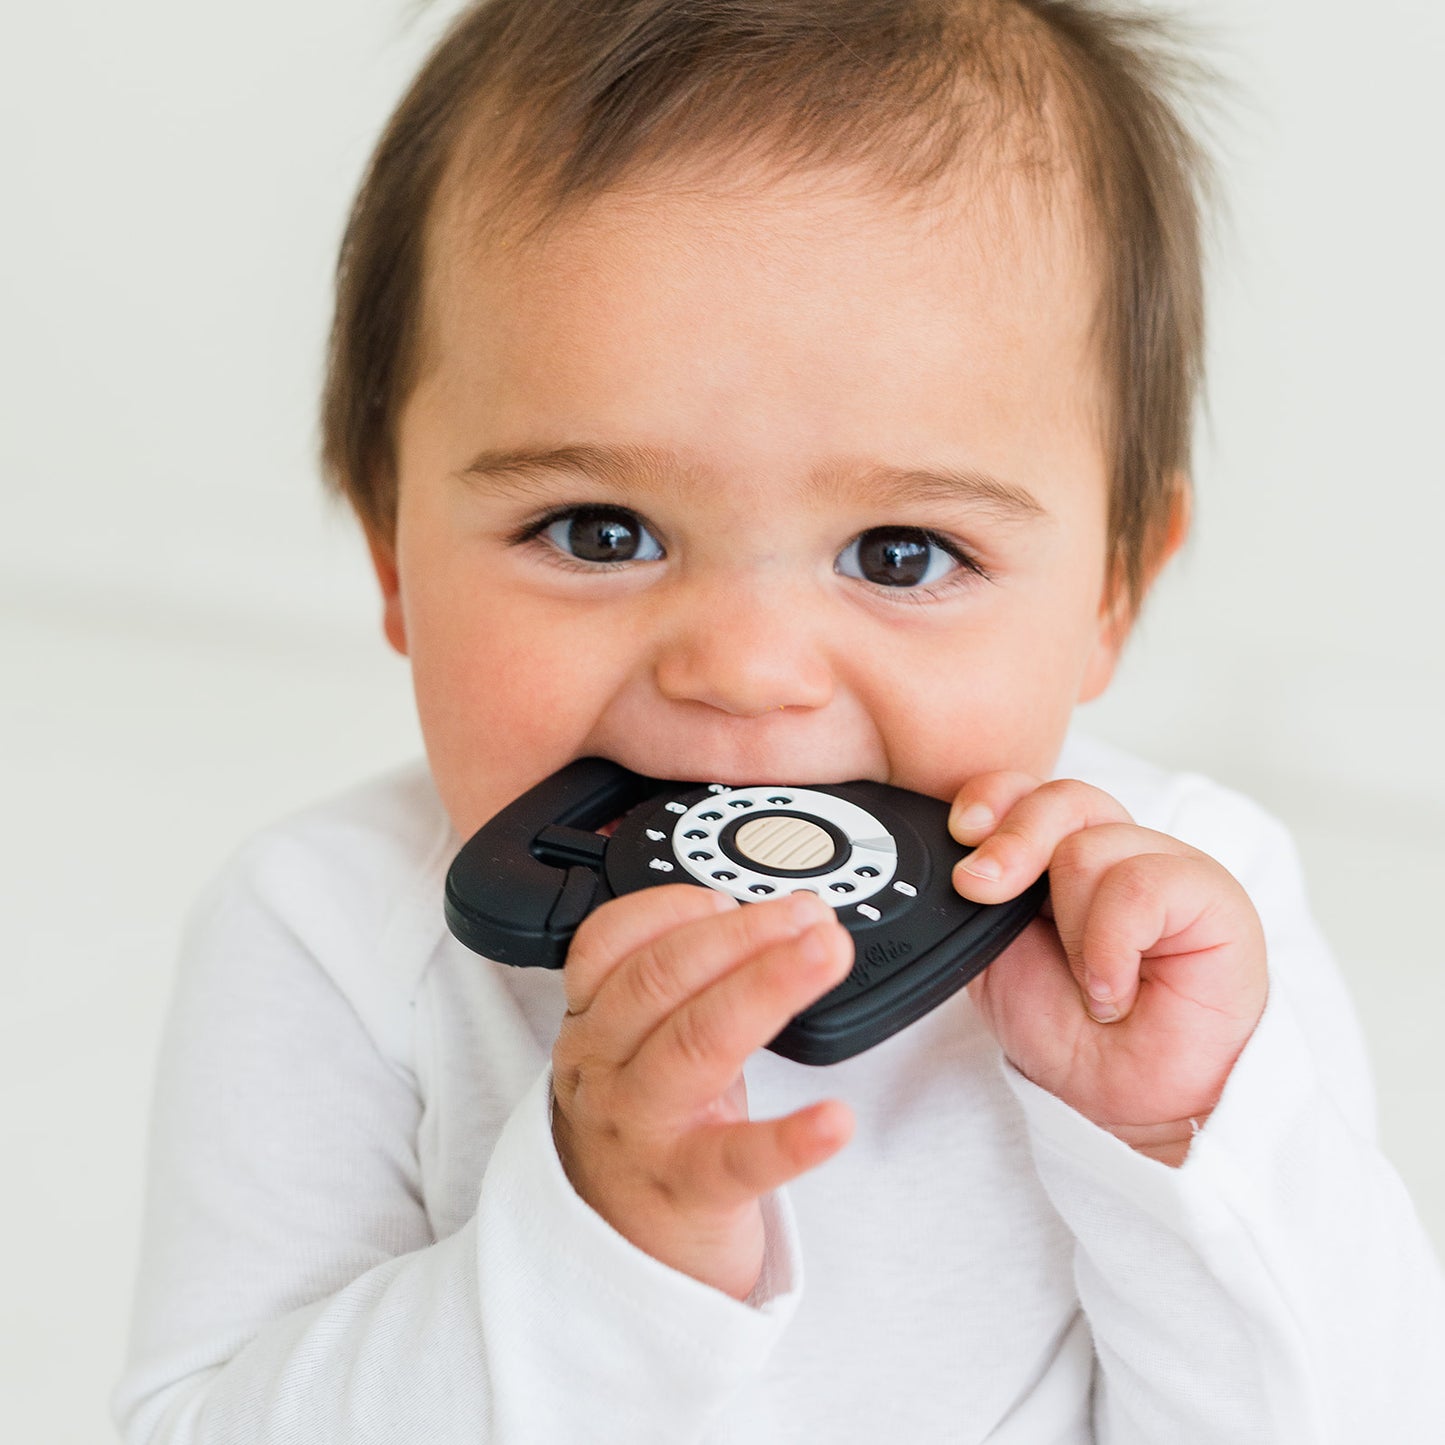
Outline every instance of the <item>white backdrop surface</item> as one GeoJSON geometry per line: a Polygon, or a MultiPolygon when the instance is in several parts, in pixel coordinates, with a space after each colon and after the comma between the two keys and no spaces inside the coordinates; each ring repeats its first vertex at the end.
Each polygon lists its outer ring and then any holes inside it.
{"type": "MultiPolygon", "coordinates": [[[[0,1295],[0,1438],[61,1444],[108,1438],[104,1400],[120,1364],[136,1243],[150,1074],[182,909],[226,854],[255,826],[419,751],[403,664],[384,651],[363,552],[351,524],[319,497],[313,421],[334,251],[346,206],[380,123],[452,6],[409,9],[404,0],[262,0],[240,7],[74,1],[11,9],[0,55],[0,398],[0,679],[0,766],[6,823],[0,846],[6,936],[0,978],[0,1078],[6,1283],[0,1295]]],[[[1207,30],[1238,91],[1219,141],[1231,214],[1215,266],[1210,420],[1200,450],[1197,532],[1150,607],[1116,686],[1085,724],[1164,763],[1201,769],[1257,795],[1296,829],[1321,915],[1351,980],[1378,1072],[1383,1137],[1438,1243],[1445,1245],[1444,1081],[1445,951],[1437,915],[1445,894],[1445,566],[1445,466],[1440,459],[1445,222],[1438,154],[1445,131],[1445,17],[1430,0],[1377,0],[1367,11],[1339,0],[1195,0],[1184,11],[1207,30]]]]}

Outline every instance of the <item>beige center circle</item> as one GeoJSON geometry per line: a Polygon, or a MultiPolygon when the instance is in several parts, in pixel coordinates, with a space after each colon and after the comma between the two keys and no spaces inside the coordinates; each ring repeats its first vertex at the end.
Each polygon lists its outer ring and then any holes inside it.
{"type": "Polygon", "coordinates": [[[825,829],[805,819],[788,816],[772,816],[749,821],[738,829],[734,836],[733,845],[745,858],[766,868],[781,871],[799,871],[823,867],[831,861],[835,852],[834,839],[825,829]]]}

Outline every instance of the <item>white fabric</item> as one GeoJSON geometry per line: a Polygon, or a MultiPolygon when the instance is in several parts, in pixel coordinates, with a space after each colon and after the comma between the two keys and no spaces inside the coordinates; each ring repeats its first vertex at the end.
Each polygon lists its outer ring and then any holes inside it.
{"type": "Polygon", "coordinates": [[[618,1235],[572,1192],[550,1143],[548,1054],[563,1007],[560,975],[484,962],[450,939],[441,916],[443,874],[457,844],[423,769],[385,779],[260,835],[238,855],[194,915],[180,966],[155,1095],[148,1210],[129,1363],[113,1404],[129,1443],[621,1442],[990,1442],[994,1445],[1184,1445],[1445,1440],[1445,1294],[1438,1265],[1401,1185],[1374,1145],[1373,1104],[1360,1035],[1337,973],[1309,916],[1293,851],[1282,829],[1248,801],[1195,776],[1170,776],[1094,744],[1072,740],[1058,769],[1111,791],[1139,821],[1210,851],[1245,883],[1264,919],[1270,947],[1270,1001],[1217,1109],[1177,1171],[1136,1154],[1007,1067],[964,994],[866,1055],[817,1071],[760,1052],[746,1067],[751,1111],[763,1117],[836,1095],[857,1112],[856,1138],[839,1157],[768,1201],[768,1268],[751,1302],[741,1304],[654,1261],[618,1235]]]}

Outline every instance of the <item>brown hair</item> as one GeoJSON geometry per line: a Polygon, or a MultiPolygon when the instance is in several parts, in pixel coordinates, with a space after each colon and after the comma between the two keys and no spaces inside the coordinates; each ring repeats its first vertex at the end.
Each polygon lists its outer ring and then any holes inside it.
{"type": "Polygon", "coordinates": [[[1182,60],[1160,19],[1080,0],[586,0],[478,0],[453,23],[398,106],[372,157],[342,242],[322,417],[324,472],[374,536],[390,537],[396,516],[395,426],[421,366],[426,232],[444,182],[465,167],[467,146],[489,159],[494,215],[521,204],[542,221],[651,165],[708,152],[752,153],[789,168],[862,162],[898,193],[923,188],[955,166],[966,144],[1044,179],[1064,165],[1082,181],[1101,283],[1096,326],[1108,402],[1101,421],[1112,468],[1109,539],[1114,574],[1137,609],[1186,475],[1203,346],[1200,204],[1207,177],[1204,155],[1177,111],[1175,97],[1197,68],[1182,60]]]}

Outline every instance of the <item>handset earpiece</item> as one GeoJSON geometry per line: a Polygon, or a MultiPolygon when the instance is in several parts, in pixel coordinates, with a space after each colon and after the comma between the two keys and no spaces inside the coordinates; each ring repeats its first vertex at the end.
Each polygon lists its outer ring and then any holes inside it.
{"type": "Polygon", "coordinates": [[[573,932],[587,914],[610,893],[597,894],[608,840],[594,830],[611,822],[665,784],[641,776],[603,758],[583,758],[570,763],[503,808],[463,846],[448,872],[445,890],[445,918],[452,933],[469,948],[499,962],[521,966],[562,967],[573,932]]]}

